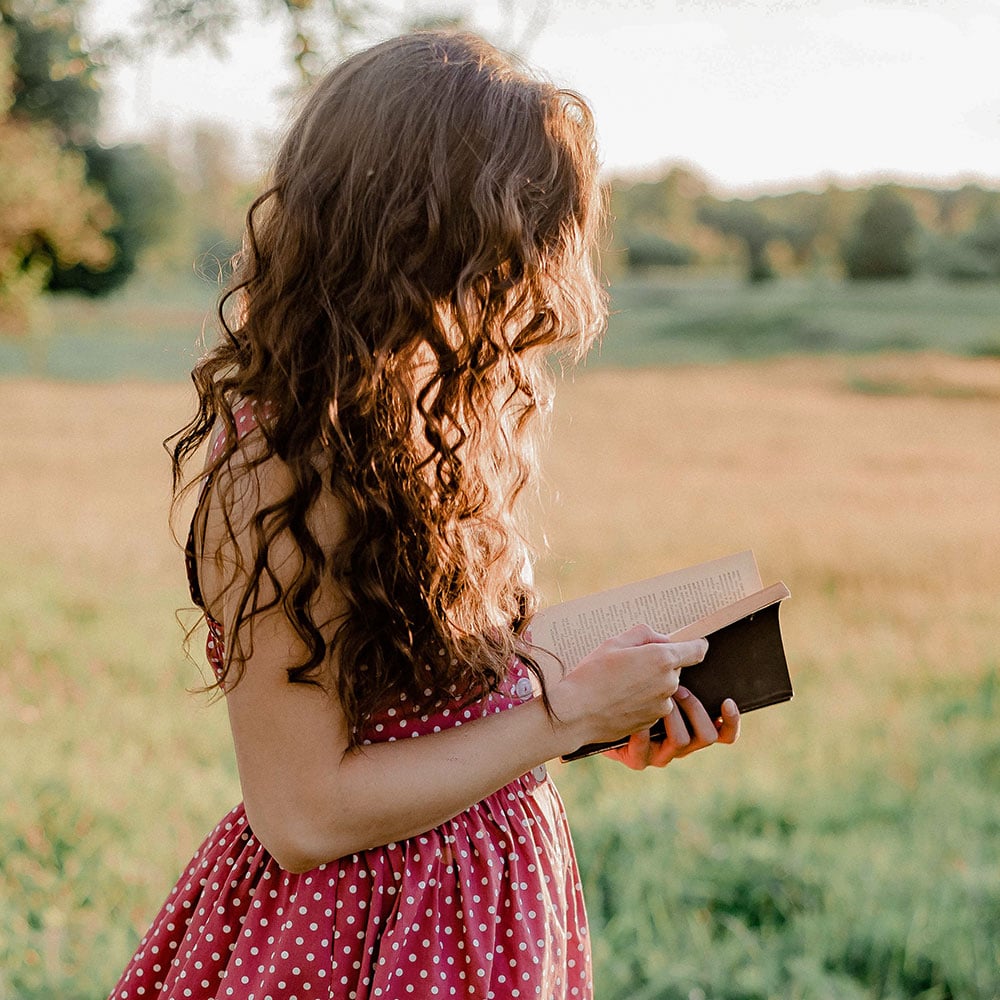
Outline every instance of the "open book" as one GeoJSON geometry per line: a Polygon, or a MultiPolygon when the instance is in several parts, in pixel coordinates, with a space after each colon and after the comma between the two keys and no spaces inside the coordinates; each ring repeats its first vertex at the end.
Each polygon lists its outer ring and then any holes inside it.
{"type": "MultiPolygon", "coordinates": [[[[742,713],[791,699],[792,691],[778,621],[779,603],[790,594],[783,582],[764,588],[752,552],[748,551],[543,609],[531,620],[532,645],[556,655],[568,671],[603,641],[638,623],[645,623],[677,640],[708,637],[710,647],[703,662],[683,670],[682,683],[701,701],[712,718],[720,716],[722,700],[731,696],[742,713]]],[[[587,745],[562,758],[567,761],[625,744],[627,736],[613,742],[587,745]]],[[[665,737],[662,719],[651,730],[654,739],[665,737]]]]}

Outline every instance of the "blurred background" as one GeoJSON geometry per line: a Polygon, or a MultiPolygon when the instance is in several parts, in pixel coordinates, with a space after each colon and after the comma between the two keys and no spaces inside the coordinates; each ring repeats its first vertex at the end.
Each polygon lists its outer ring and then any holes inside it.
{"type": "Polygon", "coordinates": [[[604,344],[560,387],[538,520],[540,584],[553,602],[752,547],[766,583],[783,578],[794,595],[781,611],[796,699],[746,718],[741,743],[638,775],[600,758],[553,769],[574,830],[591,918],[598,1000],[756,1000],[766,998],[1000,998],[1000,98],[995,69],[1000,10],[992,0],[549,0],[419,3],[318,0],[0,0],[0,731],[0,998],[101,998],[111,987],[185,861],[239,794],[224,707],[203,695],[199,633],[185,656],[182,625],[191,624],[181,554],[168,525],[169,468],[160,444],[193,410],[187,372],[214,333],[213,307],[252,200],[298,93],[333,60],[401,29],[448,23],[476,29],[591,99],[597,118],[613,223],[603,258],[613,309],[604,344]]]}

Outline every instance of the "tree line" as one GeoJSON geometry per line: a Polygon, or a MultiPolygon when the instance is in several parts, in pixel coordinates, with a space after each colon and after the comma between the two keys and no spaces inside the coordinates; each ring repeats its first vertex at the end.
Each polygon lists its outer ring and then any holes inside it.
{"type": "MultiPolygon", "coordinates": [[[[79,26],[83,0],[0,0],[0,333],[30,330],[33,305],[44,295],[70,291],[98,297],[121,287],[142,263],[162,269],[198,269],[217,278],[238,246],[244,213],[257,182],[237,173],[232,137],[220,126],[203,122],[184,137],[184,165],[177,166],[166,137],[144,144],[101,145],[95,136],[101,113],[101,72],[108,58],[122,57],[124,42],[88,47],[79,26]]],[[[749,282],[764,282],[786,274],[823,271],[855,280],[904,278],[922,269],[959,282],[1000,280],[1000,192],[970,184],[951,190],[886,183],[854,189],[831,184],[821,191],[794,191],[748,199],[723,197],[690,165],[677,163],[650,179],[614,178],[607,183],[614,229],[605,265],[612,276],[670,268],[742,268],[749,282]]],[[[227,24],[224,4],[208,0],[193,6],[171,0],[150,0],[158,14],[150,23],[173,26],[174,36],[222,38],[227,24]]],[[[292,0],[269,0],[287,14],[294,36],[291,54],[307,78],[317,34],[302,20],[310,8],[292,0]]],[[[364,21],[361,1],[326,11],[340,42],[364,21]]]]}
{"type": "Polygon", "coordinates": [[[969,183],[957,188],[937,188],[882,182],[866,187],[847,188],[830,182],[822,191],[799,190],[750,198],[725,198],[712,191],[706,179],[691,165],[675,164],[665,168],[658,178],[636,181],[618,178],[608,183],[614,224],[609,260],[612,273],[639,272],[660,268],[741,266],[749,282],[765,282],[780,275],[821,271],[858,281],[906,278],[922,270],[955,281],[994,281],[1000,279],[1000,191],[969,183]]]}

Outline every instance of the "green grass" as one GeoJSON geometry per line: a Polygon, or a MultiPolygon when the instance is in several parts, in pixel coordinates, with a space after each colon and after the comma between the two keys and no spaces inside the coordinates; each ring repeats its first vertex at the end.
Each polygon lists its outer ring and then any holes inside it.
{"type": "Polygon", "coordinates": [[[18,582],[0,594],[0,662],[5,663],[0,724],[5,735],[4,766],[0,775],[0,995],[24,1000],[98,998],[106,994],[137,941],[137,929],[150,920],[155,896],[163,896],[198,841],[217,822],[220,802],[239,800],[232,756],[224,751],[228,737],[224,712],[212,712],[185,693],[200,681],[194,665],[183,660],[174,614],[182,598],[140,576],[112,581],[90,574],[64,576],[53,567],[22,558],[0,564],[0,577],[18,582]]]}
{"type": "Polygon", "coordinates": [[[203,327],[210,342],[214,337],[214,309],[219,287],[207,278],[191,275],[186,277],[141,276],[104,300],[72,295],[54,296],[44,303],[40,331],[32,339],[16,340],[0,338],[0,374],[13,375],[35,374],[57,379],[83,381],[137,377],[162,381],[186,379],[200,352],[203,327]]]}
{"type": "MultiPolygon", "coordinates": [[[[700,753],[662,770],[635,774],[604,759],[553,768],[574,832],[591,920],[598,1000],[998,1000],[1000,996],[1000,584],[998,580],[1000,470],[994,440],[1000,414],[997,361],[901,355],[862,359],[812,358],[661,370],[588,372],[561,387],[546,469],[558,495],[545,522],[555,552],[538,567],[546,594],[572,596],[753,545],[767,582],[783,576],[794,595],[781,614],[796,695],[791,703],[747,716],[739,744],[700,753]]],[[[240,795],[224,706],[188,692],[203,678],[184,656],[174,610],[187,604],[181,555],[165,531],[168,471],[159,443],[191,411],[191,390],[179,383],[77,384],[11,379],[0,383],[0,495],[0,733],[0,999],[101,1000],[193,851],[240,795]]]]}
{"type": "Polygon", "coordinates": [[[684,275],[667,275],[642,279],[622,278],[612,286],[612,314],[599,361],[628,366],[695,363],[795,353],[833,353],[933,349],[960,354],[991,355],[1000,350],[1000,284],[964,288],[926,277],[903,282],[851,283],[824,277],[783,279],[753,287],[736,277],[684,275]]]}
{"type": "MultiPolygon", "coordinates": [[[[887,1000],[986,1000],[1000,995],[1000,734],[1000,670],[986,662],[946,690],[921,678],[897,685],[890,698],[903,709],[905,739],[868,717],[837,736],[822,717],[824,690],[807,682],[784,712],[781,741],[773,742],[765,716],[747,718],[740,747],[637,776],[598,758],[557,770],[570,815],[590,913],[598,996],[604,1000],[764,1000],[768,998],[887,1000]],[[754,759],[778,759],[779,779],[753,776],[754,759]],[[723,753],[741,754],[736,774],[723,753]]],[[[6,666],[1,713],[6,739],[0,818],[0,994],[25,1000],[98,998],[107,990],[192,848],[238,794],[222,708],[185,694],[199,676],[180,654],[171,612],[179,597],[138,578],[91,585],[18,564],[19,589],[4,594],[0,610],[0,656],[6,666]]]]}
{"type": "Polygon", "coordinates": [[[993,998],[1000,993],[1000,738],[991,730],[1000,708],[1000,672],[985,664],[979,677],[947,695],[915,685],[907,692],[912,740],[903,748],[872,726],[861,743],[856,732],[823,772],[802,763],[804,734],[790,745],[771,749],[786,760],[785,782],[777,789],[723,787],[679,767],[671,778],[669,799],[655,779],[647,782],[647,796],[627,799],[624,815],[614,776],[592,763],[588,772],[565,775],[562,784],[570,801],[615,802],[616,808],[575,815],[575,836],[592,919],[599,997],[677,1000],[697,996],[723,1000],[762,1000],[767,997],[908,1000],[912,998],[993,998]],[[892,773],[905,759],[907,774],[892,773]]]}
{"type": "MultiPolygon", "coordinates": [[[[851,283],[827,278],[785,278],[759,286],[750,287],[738,276],[665,273],[657,276],[619,279],[612,287],[612,313],[605,343],[587,364],[635,366],[711,362],[785,354],[934,349],[976,356],[996,356],[1000,351],[1000,284],[960,286],[925,277],[903,282],[851,283]]],[[[200,350],[201,330],[207,318],[209,339],[214,338],[214,303],[218,285],[193,275],[182,280],[143,276],[106,301],[57,296],[47,305],[46,334],[29,341],[0,341],[0,374],[21,375],[31,372],[61,379],[83,380],[130,377],[170,380],[185,378],[200,350]]]]}

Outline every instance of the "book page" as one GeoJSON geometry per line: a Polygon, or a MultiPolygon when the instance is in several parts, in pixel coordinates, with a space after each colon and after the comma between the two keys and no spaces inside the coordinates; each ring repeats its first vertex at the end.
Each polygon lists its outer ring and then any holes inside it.
{"type": "Polygon", "coordinates": [[[568,670],[607,639],[637,624],[646,624],[663,633],[670,633],[733,603],[761,588],[761,580],[752,552],[748,551],[546,608],[536,614],[530,625],[533,644],[556,654],[568,670]]]}

